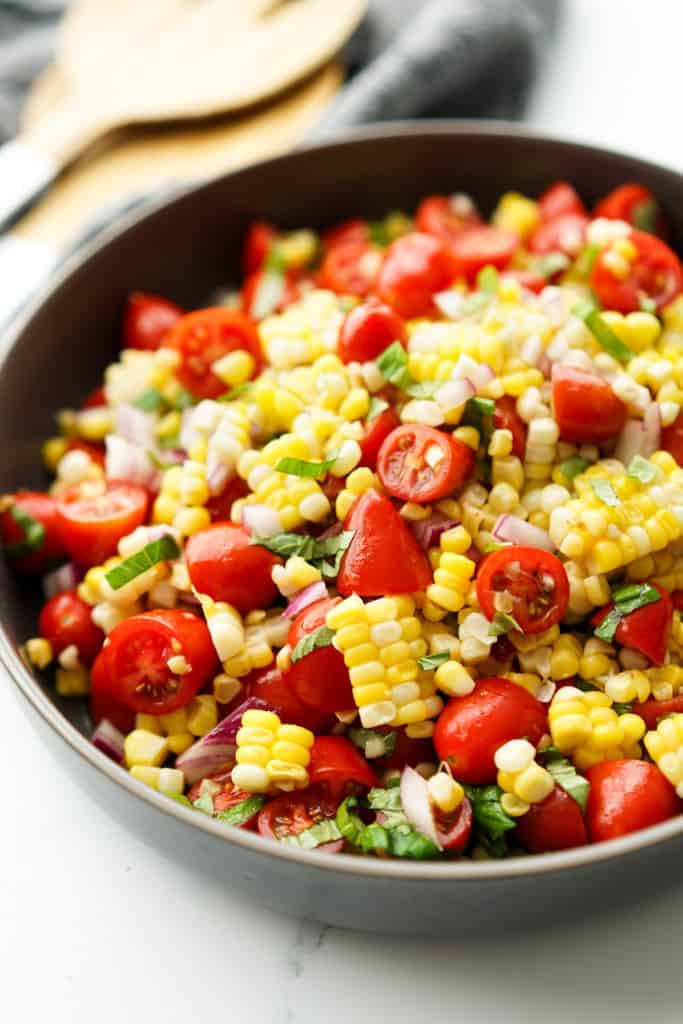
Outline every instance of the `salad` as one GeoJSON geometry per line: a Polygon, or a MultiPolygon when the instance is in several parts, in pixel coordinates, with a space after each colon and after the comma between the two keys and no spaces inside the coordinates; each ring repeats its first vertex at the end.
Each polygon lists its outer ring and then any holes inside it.
{"type": "Polygon", "coordinates": [[[469,195],[427,196],[412,217],[395,211],[377,222],[355,217],[321,234],[254,222],[245,236],[242,286],[190,313],[163,297],[135,292],[123,312],[120,356],[79,409],[64,409],[41,454],[54,480],[44,492],[20,490],[1,498],[0,536],[15,571],[42,578],[45,603],[22,653],[34,669],[51,671],[60,697],[89,701],[94,744],[136,779],[202,814],[297,848],[412,859],[504,857],[566,849],[621,836],[681,813],[683,793],[683,266],[667,242],[667,223],[651,191],[637,183],[619,186],[589,211],[570,183],[559,181],[536,199],[508,191],[486,222],[469,195]]]}

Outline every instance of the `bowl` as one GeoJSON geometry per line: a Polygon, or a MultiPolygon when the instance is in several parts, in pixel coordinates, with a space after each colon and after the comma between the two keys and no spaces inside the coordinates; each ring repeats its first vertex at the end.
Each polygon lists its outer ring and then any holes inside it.
{"type": "MultiPolygon", "coordinates": [[[[72,259],[3,339],[0,366],[0,490],[10,491],[21,485],[44,485],[39,456],[39,442],[52,432],[56,409],[79,402],[117,352],[120,312],[127,292],[137,289],[159,292],[190,308],[202,305],[216,288],[237,277],[241,238],[250,219],[266,218],[286,228],[307,225],[319,228],[354,214],[378,217],[392,208],[412,208],[428,192],[470,191],[488,212],[501,192],[513,188],[534,195],[556,178],[568,178],[589,202],[622,182],[637,180],[650,187],[662,203],[676,239],[683,240],[683,174],[600,148],[539,136],[514,126],[468,122],[440,122],[372,127],[231,173],[196,187],[139,215],[127,218],[72,259]]],[[[618,840],[570,851],[497,861],[436,863],[392,861],[294,850],[197,814],[137,782],[88,743],[89,725],[83,703],[59,699],[48,679],[30,673],[18,655],[18,645],[34,632],[39,599],[36,586],[15,576],[0,564],[0,657],[22,703],[41,736],[84,788],[145,840],[231,890],[285,912],[339,926],[404,934],[486,930],[579,914],[637,891],[645,899],[649,886],[669,881],[683,852],[683,816],[618,840]]]]}

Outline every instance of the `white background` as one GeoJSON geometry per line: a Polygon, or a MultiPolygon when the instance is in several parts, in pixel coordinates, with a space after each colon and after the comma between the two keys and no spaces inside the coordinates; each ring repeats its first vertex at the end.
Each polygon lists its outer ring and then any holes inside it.
{"type": "MultiPolygon", "coordinates": [[[[435,943],[399,941],[317,928],[249,907],[141,844],[80,792],[66,772],[36,741],[7,685],[0,685],[0,779],[0,1019],[14,1024],[45,1019],[73,1024],[176,1024],[194,1019],[224,1021],[236,1015],[252,1024],[366,1021],[481,1021],[490,1024],[567,1024],[583,1019],[628,1024],[655,1015],[659,1024],[680,1021],[683,888],[674,886],[655,903],[639,907],[636,894],[623,892],[623,906],[604,918],[567,931],[560,920],[551,932],[466,943],[454,932],[451,941],[435,943]]],[[[681,17],[676,0],[570,0],[557,50],[550,60],[529,117],[532,123],[550,131],[615,146],[676,165],[683,165],[683,140],[680,135],[681,17]]]]}

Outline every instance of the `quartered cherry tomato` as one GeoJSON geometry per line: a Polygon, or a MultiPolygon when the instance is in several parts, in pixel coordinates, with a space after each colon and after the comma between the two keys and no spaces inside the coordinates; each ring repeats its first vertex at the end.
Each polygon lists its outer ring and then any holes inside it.
{"type": "Polygon", "coordinates": [[[89,713],[94,727],[103,719],[108,720],[125,735],[133,729],[135,724],[135,712],[120,701],[112,694],[109,683],[109,672],[105,662],[105,650],[102,649],[93,663],[90,674],[89,713]]]}
{"type": "MultiPolygon", "coordinates": [[[[234,786],[231,779],[231,771],[224,771],[206,777],[209,781],[221,788],[212,796],[214,816],[242,803],[253,795],[234,786]]],[[[193,785],[187,793],[187,797],[193,804],[201,795],[202,783],[207,780],[201,780],[193,785]]],[[[237,827],[250,830],[255,829],[259,811],[257,811],[242,823],[237,827]]]]}
{"type": "Polygon", "coordinates": [[[567,214],[576,214],[586,216],[587,212],[578,194],[572,185],[565,181],[559,180],[548,187],[539,197],[538,201],[541,220],[547,222],[567,214]]]}
{"type": "Polygon", "coordinates": [[[122,337],[122,347],[146,350],[154,350],[158,349],[170,330],[184,314],[184,310],[168,300],[156,295],[133,291],[128,297],[124,315],[122,337]]]}
{"type": "Polygon", "coordinates": [[[365,421],[363,437],[360,442],[362,455],[359,465],[375,469],[380,448],[388,435],[400,425],[400,420],[394,409],[390,405],[370,420],[365,421]]]}
{"type": "Polygon", "coordinates": [[[175,372],[182,385],[197,399],[213,399],[224,393],[228,387],[211,371],[212,364],[233,351],[243,350],[253,357],[254,367],[251,376],[257,375],[262,365],[260,342],[256,327],[252,320],[244,314],[222,307],[211,307],[186,314],[176,323],[166,340],[167,347],[177,350],[181,356],[181,365],[175,372]]]}
{"type": "MultiPolygon", "coordinates": [[[[623,646],[642,652],[654,665],[661,666],[664,662],[667,651],[673,616],[673,606],[668,593],[656,583],[651,583],[661,593],[661,600],[653,602],[623,616],[618,625],[615,634],[615,640],[623,646]]],[[[593,616],[590,623],[597,627],[615,605],[610,604],[593,616]]]]}
{"type": "Polygon", "coordinates": [[[278,840],[301,833],[321,821],[335,816],[339,802],[324,786],[316,785],[269,800],[259,813],[257,824],[258,831],[262,836],[278,840]]]}
{"type": "Polygon", "coordinates": [[[438,758],[448,763],[459,781],[472,784],[486,784],[494,782],[497,776],[494,756],[497,749],[510,739],[527,738],[535,747],[547,728],[546,711],[543,705],[520,686],[507,680],[493,677],[478,680],[473,691],[468,696],[451,698],[437,720],[433,739],[438,758]]]}
{"type": "Polygon", "coordinates": [[[33,491],[19,491],[12,495],[7,495],[0,499],[0,537],[5,553],[19,571],[32,575],[39,575],[47,571],[66,557],[66,551],[61,534],[55,498],[45,493],[33,491]]]}
{"type": "Polygon", "coordinates": [[[609,383],[601,377],[570,366],[555,363],[552,372],[552,396],[554,413],[562,440],[575,443],[600,443],[616,436],[625,424],[628,412],[627,407],[615,393],[609,383]]]}
{"type": "Polygon", "coordinates": [[[342,244],[336,244],[328,250],[323,259],[318,275],[318,287],[329,289],[337,293],[365,297],[373,289],[380,260],[379,251],[367,242],[357,241],[349,241],[342,244]]]}
{"type": "Polygon", "coordinates": [[[518,238],[512,233],[487,225],[469,228],[454,238],[451,244],[451,250],[456,261],[457,273],[472,281],[484,266],[493,266],[501,271],[507,266],[519,244],[518,238]]]}
{"type": "Polygon", "coordinates": [[[666,226],[658,204],[652,192],[644,186],[636,183],[627,183],[616,188],[596,204],[593,216],[625,221],[639,230],[665,237],[666,233],[666,226]]]}
{"type": "Polygon", "coordinates": [[[272,243],[279,237],[279,233],[273,225],[267,222],[257,221],[250,224],[244,243],[242,255],[242,266],[244,275],[247,276],[260,270],[268,255],[272,243]]]}
{"type": "Polygon", "coordinates": [[[355,593],[367,597],[396,593],[411,593],[425,589],[432,580],[431,570],[425,553],[406,524],[388,498],[372,488],[356,500],[344,524],[345,530],[353,531],[354,535],[342,558],[337,584],[338,591],[345,596],[355,593]]]}
{"type": "Polygon", "coordinates": [[[420,232],[429,234],[448,244],[464,230],[482,223],[474,205],[466,197],[435,195],[424,198],[416,210],[415,221],[416,229],[420,232]]]}
{"type": "Polygon", "coordinates": [[[390,245],[385,254],[376,283],[376,293],[404,319],[410,319],[428,314],[433,310],[433,296],[448,287],[454,280],[457,270],[455,261],[449,249],[442,242],[428,234],[413,232],[400,237],[390,245]]]}
{"type": "Polygon", "coordinates": [[[407,334],[404,322],[390,307],[374,298],[370,298],[350,311],[345,318],[340,329],[338,345],[338,353],[344,363],[371,361],[378,357],[389,345],[398,340],[405,346],[407,342],[407,334]]]}
{"type": "Polygon", "coordinates": [[[314,742],[311,752],[311,759],[308,769],[311,784],[325,783],[331,791],[341,791],[350,783],[356,783],[369,788],[380,784],[377,777],[368,763],[351,741],[342,736],[319,736],[314,742]]]}
{"type": "Polygon", "coordinates": [[[284,675],[274,664],[261,669],[256,669],[240,680],[242,687],[234,702],[234,708],[250,697],[258,697],[274,708],[284,723],[298,725],[308,729],[317,734],[327,731],[335,721],[329,713],[321,712],[300,700],[295,691],[288,673],[284,675]]]}
{"type": "Polygon", "coordinates": [[[643,718],[649,730],[655,730],[660,720],[672,714],[683,714],[683,695],[675,696],[668,700],[659,701],[653,698],[641,703],[634,703],[633,708],[633,712],[643,718]]]}
{"type": "Polygon", "coordinates": [[[245,481],[239,476],[235,476],[219,494],[210,497],[205,506],[210,514],[212,522],[229,521],[231,517],[231,512],[233,503],[249,494],[249,488],[245,481]]]}
{"type": "Polygon", "coordinates": [[[108,480],[106,484],[88,482],[73,487],[59,497],[57,504],[57,522],[63,545],[72,560],[81,566],[88,567],[100,564],[116,552],[119,540],[145,522],[149,497],[148,492],[140,486],[108,480]]]}
{"type": "Polygon", "coordinates": [[[462,852],[468,844],[472,833],[473,819],[472,807],[469,800],[466,796],[455,811],[447,814],[438,809],[434,809],[434,820],[441,845],[444,850],[448,850],[452,853],[462,852]]]}
{"type": "Polygon", "coordinates": [[[677,462],[679,466],[683,466],[683,411],[681,411],[676,418],[670,425],[663,428],[661,432],[660,448],[670,453],[677,462]]]}
{"type": "Polygon", "coordinates": [[[185,557],[191,582],[199,594],[205,594],[217,601],[227,602],[244,614],[255,609],[267,608],[275,602],[278,596],[278,590],[271,578],[272,566],[282,563],[280,559],[261,545],[251,543],[251,534],[241,525],[229,522],[219,522],[195,533],[188,539],[185,550],[185,557]]]}
{"type": "MultiPolygon", "coordinates": [[[[355,706],[348,672],[342,654],[330,644],[316,649],[293,663],[285,675],[285,680],[302,702],[319,711],[328,713],[349,710],[355,706]]],[[[293,652],[299,642],[324,625],[327,613],[339,602],[339,597],[317,601],[305,608],[293,621],[288,634],[288,643],[293,652]]]]}
{"type": "Polygon", "coordinates": [[[541,223],[529,240],[528,247],[531,252],[537,255],[545,255],[555,252],[560,252],[572,257],[577,256],[585,242],[586,231],[589,221],[588,215],[577,213],[567,213],[553,219],[541,223]]]}
{"type": "Polygon", "coordinates": [[[588,837],[583,816],[578,802],[557,784],[553,791],[542,802],[531,804],[528,811],[516,820],[515,839],[530,853],[541,853],[573,848],[587,844],[588,837]]]}
{"type": "Polygon", "coordinates": [[[496,401],[494,415],[494,429],[508,429],[512,435],[512,453],[519,458],[523,460],[525,451],[527,430],[526,425],[518,413],[516,407],[516,401],[511,395],[505,395],[496,401]]]}
{"type": "MultiPolygon", "coordinates": [[[[288,306],[297,301],[301,296],[299,285],[301,277],[299,272],[295,270],[288,270],[282,276],[282,288],[267,313],[280,313],[288,306]]],[[[254,308],[254,300],[264,279],[264,270],[256,270],[245,279],[241,290],[242,308],[245,314],[251,317],[255,317],[257,312],[254,308]]]]}
{"type": "Polygon", "coordinates": [[[621,759],[601,763],[589,769],[585,774],[590,784],[586,813],[588,832],[592,842],[598,842],[623,836],[666,820],[678,814],[683,807],[673,787],[655,764],[635,759],[621,759]]]}
{"type": "Polygon", "coordinates": [[[194,613],[172,609],[160,609],[131,616],[120,623],[110,632],[101,656],[104,686],[117,701],[137,712],[159,715],[169,713],[185,705],[212,677],[218,669],[218,660],[205,620],[194,613]],[[181,675],[173,674],[167,664],[174,656],[184,656],[190,670],[181,675]]]}
{"type": "Polygon", "coordinates": [[[40,612],[39,621],[39,634],[50,642],[54,655],[58,655],[69,646],[73,645],[77,648],[80,662],[85,665],[90,665],[98,654],[104,641],[104,633],[93,621],[91,616],[92,608],[81,599],[75,590],[60,592],[47,601],[40,612]]]}
{"type": "Polygon", "coordinates": [[[432,502],[446,497],[463,484],[473,472],[475,461],[474,451],[467,445],[443,431],[421,424],[404,424],[393,431],[383,442],[378,455],[377,468],[381,483],[389,494],[404,501],[418,502],[432,502]]]}
{"type": "Polygon", "coordinates": [[[653,235],[633,229],[629,236],[637,250],[637,255],[630,266],[630,270],[625,278],[615,276],[606,259],[606,249],[599,254],[593,266],[590,282],[604,308],[625,313],[640,310],[643,300],[653,301],[658,313],[683,291],[683,267],[677,255],[660,239],[653,235]]]}
{"type": "Polygon", "coordinates": [[[485,557],[478,570],[476,580],[477,596],[482,610],[488,619],[492,621],[497,611],[508,611],[524,634],[532,634],[545,631],[562,619],[567,609],[569,598],[569,585],[565,568],[556,556],[539,548],[512,545],[498,550],[485,557]]]}

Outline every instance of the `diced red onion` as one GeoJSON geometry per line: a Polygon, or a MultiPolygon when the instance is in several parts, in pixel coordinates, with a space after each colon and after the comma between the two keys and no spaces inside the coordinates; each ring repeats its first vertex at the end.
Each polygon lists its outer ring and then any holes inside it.
{"type": "Polygon", "coordinates": [[[243,506],[241,520],[243,525],[256,537],[268,538],[283,532],[282,522],[278,512],[269,506],[262,504],[252,504],[243,506]]]}
{"type": "Polygon", "coordinates": [[[475,563],[477,566],[481,560],[485,557],[483,552],[478,549],[475,545],[471,545],[465,553],[465,556],[475,563]]]}
{"type": "Polygon", "coordinates": [[[154,433],[154,417],[132,405],[122,403],[116,407],[114,421],[114,433],[125,440],[146,449],[152,448],[155,442],[154,433]]]}
{"type": "Polygon", "coordinates": [[[342,852],[344,847],[344,839],[339,839],[319,846],[314,848],[314,852],[324,852],[330,854],[337,854],[342,852]]]}
{"type": "Polygon", "coordinates": [[[448,318],[454,320],[460,319],[462,312],[462,308],[465,297],[463,293],[453,290],[448,290],[433,295],[434,302],[441,313],[448,318]]]}
{"type": "Polygon", "coordinates": [[[304,608],[317,601],[328,597],[328,591],[324,582],[319,580],[302,589],[292,596],[287,606],[282,614],[284,618],[294,619],[304,608]]]}
{"type": "Polygon", "coordinates": [[[158,488],[159,473],[151,461],[145,449],[113,434],[106,436],[105,474],[108,479],[124,480],[128,482],[147,487],[154,490],[158,488]]]}
{"type": "Polygon", "coordinates": [[[625,424],[618,437],[614,455],[619,460],[627,467],[635,455],[642,455],[645,436],[643,421],[635,419],[629,419],[625,424]]]}
{"type": "Polygon", "coordinates": [[[521,350],[521,357],[524,362],[531,366],[537,367],[543,355],[543,347],[542,342],[539,336],[534,334],[529,336],[525,341],[521,350]]]}
{"type": "Polygon", "coordinates": [[[557,549],[547,531],[527,522],[515,515],[503,514],[498,519],[492,531],[492,535],[495,539],[517,545],[539,548],[553,552],[557,549]]]}
{"type": "Polygon", "coordinates": [[[652,402],[645,412],[643,422],[644,434],[643,449],[642,453],[646,458],[659,449],[661,441],[661,418],[659,408],[656,402],[652,402]]]}
{"type": "Polygon", "coordinates": [[[400,785],[400,792],[402,808],[408,820],[418,832],[433,842],[438,849],[442,849],[441,843],[435,821],[426,780],[413,768],[406,766],[403,770],[400,785]]]}
{"type": "Polygon", "coordinates": [[[545,351],[542,355],[538,364],[538,368],[546,379],[550,378],[552,371],[552,363],[545,351]]]}
{"type": "Polygon", "coordinates": [[[44,596],[48,599],[62,592],[75,589],[80,577],[80,575],[73,563],[66,563],[43,577],[42,583],[44,596]]]}
{"type": "Polygon", "coordinates": [[[276,710],[260,698],[250,697],[224,718],[207,734],[199,739],[176,760],[176,767],[184,772],[186,782],[192,784],[207,776],[234,764],[236,738],[244,712],[254,707],[261,710],[276,710]]]}
{"type": "Polygon", "coordinates": [[[437,512],[425,520],[410,522],[409,525],[418,543],[426,550],[437,545],[442,534],[448,530],[458,525],[458,521],[437,512]]]}
{"type": "Polygon", "coordinates": [[[117,763],[122,763],[124,754],[124,735],[107,719],[102,719],[98,725],[92,737],[92,744],[117,763]]]}
{"type": "Polygon", "coordinates": [[[199,432],[194,428],[193,421],[193,415],[196,407],[188,407],[181,413],[181,423],[179,435],[180,441],[182,448],[188,451],[195,445],[200,438],[199,432]]]}
{"type": "Polygon", "coordinates": [[[476,368],[468,372],[468,376],[472,381],[478,394],[484,390],[496,376],[492,368],[486,364],[476,364],[476,368]]]}
{"type": "Polygon", "coordinates": [[[215,496],[222,492],[235,471],[227,464],[220,462],[213,462],[209,461],[207,464],[207,486],[210,495],[215,496]]]}
{"type": "Polygon", "coordinates": [[[445,410],[451,410],[459,408],[465,404],[469,399],[475,395],[476,391],[474,384],[469,378],[460,378],[462,379],[449,380],[444,383],[435,394],[435,399],[441,408],[445,410]]]}

